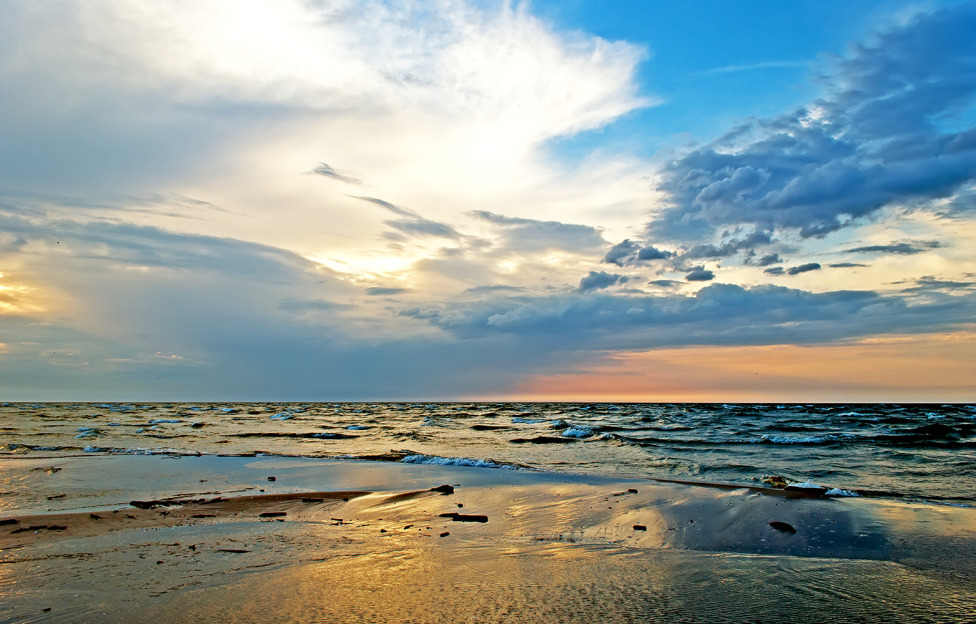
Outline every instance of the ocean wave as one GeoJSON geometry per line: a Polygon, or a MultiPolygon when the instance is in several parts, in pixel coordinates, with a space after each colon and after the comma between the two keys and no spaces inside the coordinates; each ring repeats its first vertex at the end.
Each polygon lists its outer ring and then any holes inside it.
{"type": "Polygon", "coordinates": [[[490,459],[479,459],[463,457],[446,457],[421,454],[417,454],[404,457],[398,461],[403,463],[429,465],[486,468],[511,469],[527,469],[528,467],[513,463],[504,462],[500,462],[490,459]]]}
{"type": "Polygon", "coordinates": [[[357,435],[331,432],[310,432],[306,433],[296,432],[243,432],[245,433],[229,434],[232,437],[249,438],[253,437],[268,438],[295,438],[318,439],[349,439],[362,437],[357,435]]]}
{"type": "Polygon", "coordinates": [[[570,427],[563,430],[561,434],[563,437],[567,437],[579,439],[590,437],[594,435],[593,429],[582,427],[570,427]]]}
{"type": "Polygon", "coordinates": [[[825,436],[819,437],[815,436],[798,438],[794,438],[786,436],[777,436],[766,434],[759,439],[759,443],[775,444],[819,445],[837,442],[837,439],[829,436],[825,436]]]}
{"type": "Polygon", "coordinates": [[[89,446],[85,446],[82,451],[88,453],[100,453],[120,455],[168,455],[191,456],[199,456],[202,454],[195,451],[191,452],[170,448],[120,448],[89,446]]]}

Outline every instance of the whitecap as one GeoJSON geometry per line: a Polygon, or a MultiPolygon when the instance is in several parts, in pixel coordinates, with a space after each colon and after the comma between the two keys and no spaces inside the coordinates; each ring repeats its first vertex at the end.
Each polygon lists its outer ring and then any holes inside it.
{"type": "Polygon", "coordinates": [[[564,437],[581,438],[589,437],[594,435],[594,431],[591,429],[583,427],[571,427],[562,431],[561,435],[564,437]]]}

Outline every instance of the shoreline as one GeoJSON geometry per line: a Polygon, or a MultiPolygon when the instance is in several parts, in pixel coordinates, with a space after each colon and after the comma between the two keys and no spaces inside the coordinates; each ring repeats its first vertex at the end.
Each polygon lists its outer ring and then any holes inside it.
{"type": "MultiPolygon", "coordinates": [[[[850,594],[864,575],[922,592],[890,597],[905,614],[917,609],[976,609],[976,561],[976,509],[898,501],[852,498],[811,498],[768,489],[465,467],[272,457],[93,456],[89,457],[0,459],[0,620],[42,621],[59,603],[103,621],[122,621],[125,609],[137,608],[150,621],[170,621],[170,609],[190,597],[204,622],[225,602],[245,606],[273,591],[327,592],[306,583],[311,576],[342,584],[355,577],[360,584],[346,588],[347,596],[387,592],[398,570],[436,595],[457,591],[457,580],[470,573],[489,580],[484,598],[464,594],[475,614],[514,590],[491,570],[536,569],[531,584],[554,595],[571,591],[577,576],[599,593],[610,565],[617,583],[639,596],[649,566],[670,570],[675,579],[667,591],[674,600],[695,589],[688,573],[711,579],[731,566],[741,568],[742,591],[781,569],[798,570],[782,587],[766,587],[768,594],[796,593],[823,574],[850,594]],[[930,603],[929,594],[956,597],[940,606],[930,603]],[[99,595],[78,591],[91,584],[103,587],[99,595]],[[431,489],[451,485],[452,493],[431,489]]],[[[360,614],[330,611],[317,601],[303,609],[279,599],[265,617],[247,621],[301,621],[326,614],[338,621],[360,621],[360,614]]],[[[420,616],[409,621],[441,621],[451,613],[450,601],[411,606],[420,616]]],[[[675,604],[646,597],[638,600],[647,618],[664,617],[675,604]]],[[[855,615],[867,606],[835,596],[830,601],[843,612],[855,615]]],[[[523,601],[521,615],[539,606],[523,601]]],[[[396,621],[410,618],[375,611],[396,621]]]]}

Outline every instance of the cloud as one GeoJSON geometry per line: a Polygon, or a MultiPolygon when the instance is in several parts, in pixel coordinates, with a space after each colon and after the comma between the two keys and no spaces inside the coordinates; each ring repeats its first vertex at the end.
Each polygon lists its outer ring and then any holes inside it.
{"type": "Polygon", "coordinates": [[[521,297],[445,305],[432,305],[401,311],[404,316],[421,320],[464,339],[511,334],[527,342],[527,348],[574,350],[630,350],[697,345],[810,344],[889,333],[947,331],[964,327],[971,322],[971,312],[976,296],[937,295],[934,299],[915,300],[911,296],[883,295],[870,291],[833,291],[818,293],[769,285],[746,288],[729,284],[709,284],[694,294],[639,295],[631,294],[590,293],[585,297],[570,294],[552,297],[521,297]]]}
{"type": "Polygon", "coordinates": [[[818,263],[807,263],[805,264],[791,267],[786,271],[788,275],[792,276],[807,272],[820,270],[823,267],[818,263]]]}
{"type": "Polygon", "coordinates": [[[587,276],[584,277],[579,281],[578,292],[584,292],[608,288],[614,285],[624,283],[628,281],[628,277],[620,275],[603,272],[590,271],[587,276]]]}
{"type": "Polygon", "coordinates": [[[583,253],[600,249],[606,244],[599,229],[592,226],[505,216],[487,211],[473,211],[468,214],[475,219],[490,223],[498,228],[503,236],[498,245],[511,252],[538,252],[555,249],[583,253]]]}
{"type": "Polygon", "coordinates": [[[668,259],[675,256],[675,252],[660,250],[653,246],[644,246],[626,239],[623,241],[613,246],[603,259],[603,262],[614,264],[621,267],[639,262],[668,259]]]}
{"type": "Polygon", "coordinates": [[[773,264],[778,264],[783,262],[782,258],[776,253],[772,253],[763,256],[756,262],[757,266],[762,267],[769,266],[773,264]]]}
{"type": "Polygon", "coordinates": [[[831,268],[853,268],[866,267],[870,265],[868,265],[859,263],[843,262],[841,263],[835,263],[827,265],[831,268]]]}
{"type": "Polygon", "coordinates": [[[971,108],[976,86],[970,75],[976,62],[976,8],[966,3],[929,12],[921,12],[879,33],[873,41],[856,46],[824,77],[829,94],[804,108],[776,117],[749,121],[715,141],[676,158],[663,169],[660,190],[667,194],[667,207],[647,226],[650,237],[698,240],[726,227],[751,226],[762,232],[795,232],[804,238],[821,237],[887,207],[946,198],[976,180],[976,132],[965,112],[971,108]],[[952,124],[938,123],[936,119],[954,119],[952,124]]]}
{"type": "Polygon", "coordinates": [[[626,259],[633,259],[634,254],[639,250],[639,246],[628,239],[625,240],[613,246],[603,259],[603,262],[617,265],[622,267],[626,259]]]}
{"type": "Polygon", "coordinates": [[[313,169],[310,173],[319,175],[353,185],[362,185],[362,182],[356,178],[339,172],[327,164],[323,162],[313,169]]]}
{"type": "Polygon", "coordinates": [[[785,274],[786,270],[782,267],[771,267],[764,270],[764,273],[767,274],[777,276],[785,274]]]}
{"type": "Polygon", "coordinates": [[[942,247],[941,243],[937,241],[927,241],[916,243],[897,243],[886,245],[875,245],[852,248],[844,250],[849,253],[876,253],[881,254],[912,255],[921,253],[942,247]]]}
{"type": "Polygon", "coordinates": [[[459,232],[449,225],[425,219],[415,212],[395,205],[387,201],[373,197],[357,196],[355,198],[380,206],[399,216],[406,217],[402,219],[386,220],[384,224],[404,234],[415,237],[436,237],[456,240],[464,238],[459,232]]]}
{"type": "Polygon", "coordinates": [[[695,268],[685,276],[685,280],[694,282],[701,281],[708,281],[713,280],[715,276],[712,271],[704,269],[704,266],[695,268]]]}
{"type": "Polygon", "coordinates": [[[976,281],[972,280],[949,280],[939,279],[932,276],[925,276],[914,281],[915,285],[911,287],[905,288],[902,292],[910,293],[939,292],[968,291],[976,289],[976,281]]]}
{"type": "Polygon", "coordinates": [[[381,296],[394,295],[407,292],[411,289],[394,287],[372,287],[366,289],[366,294],[372,296],[381,296]]]}

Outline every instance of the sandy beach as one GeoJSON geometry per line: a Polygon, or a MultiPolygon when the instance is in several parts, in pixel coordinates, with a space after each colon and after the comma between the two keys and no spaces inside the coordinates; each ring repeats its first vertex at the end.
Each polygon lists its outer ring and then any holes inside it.
{"type": "Polygon", "coordinates": [[[565,475],[527,471],[271,457],[92,456],[0,459],[0,621],[295,622],[328,621],[458,622],[815,621],[955,622],[971,618],[976,608],[976,509],[864,498],[824,498],[770,489],[565,475]]]}

